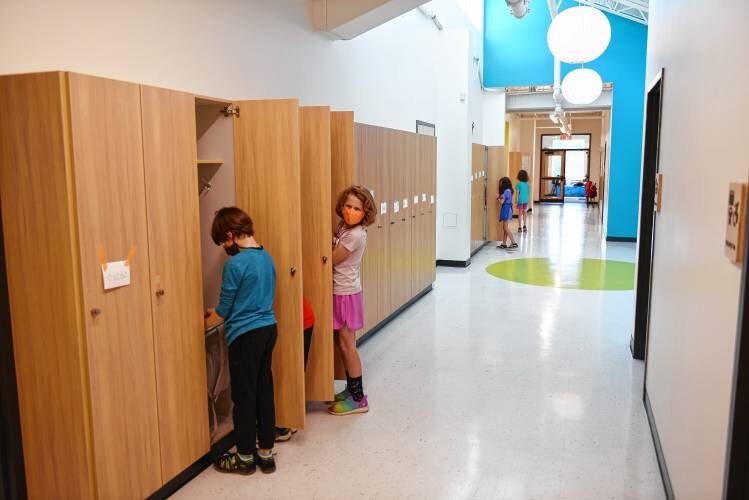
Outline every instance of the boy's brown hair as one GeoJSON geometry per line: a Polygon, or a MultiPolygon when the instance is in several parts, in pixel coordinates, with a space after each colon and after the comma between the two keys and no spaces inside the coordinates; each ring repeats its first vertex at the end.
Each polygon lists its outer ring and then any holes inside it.
{"type": "Polygon", "coordinates": [[[518,175],[517,177],[519,181],[524,182],[528,182],[529,176],[527,171],[521,169],[518,173],[518,175]]]}
{"type": "Polygon", "coordinates": [[[374,223],[376,218],[377,212],[374,200],[371,193],[366,187],[358,185],[353,185],[341,192],[336,203],[335,212],[340,218],[343,218],[342,210],[349,195],[354,195],[361,201],[364,214],[361,224],[366,227],[374,223]]]}
{"type": "Polygon", "coordinates": [[[254,227],[250,216],[240,209],[236,207],[224,207],[217,211],[212,224],[211,233],[211,237],[216,245],[220,245],[226,241],[227,237],[227,232],[231,232],[235,239],[241,236],[245,236],[249,237],[254,236],[254,227]]]}

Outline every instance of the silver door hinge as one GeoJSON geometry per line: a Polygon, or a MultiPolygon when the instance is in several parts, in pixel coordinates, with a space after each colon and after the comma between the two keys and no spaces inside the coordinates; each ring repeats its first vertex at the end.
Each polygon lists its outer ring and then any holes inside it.
{"type": "Polygon", "coordinates": [[[222,109],[222,113],[226,116],[234,116],[239,117],[240,113],[240,109],[238,105],[231,104],[222,109]]]}

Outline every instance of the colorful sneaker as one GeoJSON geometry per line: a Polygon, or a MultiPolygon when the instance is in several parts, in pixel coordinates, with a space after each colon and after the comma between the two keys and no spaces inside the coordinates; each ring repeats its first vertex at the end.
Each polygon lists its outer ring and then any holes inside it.
{"type": "Polygon", "coordinates": [[[255,454],[255,460],[257,463],[257,465],[263,473],[267,474],[272,473],[276,471],[276,466],[274,458],[272,453],[270,457],[261,457],[257,451],[255,454]]]}
{"type": "Polygon", "coordinates": [[[351,397],[351,395],[347,387],[344,390],[339,393],[335,394],[334,399],[334,401],[330,402],[329,403],[329,404],[333,404],[344,401],[349,398],[351,397]]]}
{"type": "Polygon", "coordinates": [[[293,434],[297,433],[297,429],[285,428],[275,428],[275,442],[284,442],[290,440],[293,434]]]}
{"type": "Polygon", "coordinates": [[[222,473],[234,473],[242,475],[250,475],[256,472],[256,465],[254,457],[251,460],[247,461],[242,460],[237,453],[224,453],[214,462],[214,469],[222,473]]]}
{"type": "Polygon", "coordinates": [[[365,413],[369,411],[368,402],[368,397],[364,395],[363,399],[357,402],[351,397],[339,402],[328,408],[328,412],[333,415],[341,416],[359,413],[365,413]]]}

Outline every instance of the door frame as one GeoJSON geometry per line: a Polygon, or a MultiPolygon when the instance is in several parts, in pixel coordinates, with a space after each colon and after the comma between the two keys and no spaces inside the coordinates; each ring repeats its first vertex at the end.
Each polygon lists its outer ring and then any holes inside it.
{"type": "MultiPolygon", "coordinates": [[[[663,95],[663,79],[664,71],[662,68],[646,89],[645,116],[641,180],[636,278],[636,294],[633,332],[630,341],[630,348],[633,358],[639,360],[646,360],[649,329],[652,287],[653,259],[655,242],[656,220],[655,207],[656,177],[660,171],[659,164],[660,138],[663,95]],[[650,121],[651,127],[647,127],[650,121]]],[[[645,377],[647,374],[647,360],[645,366],[645,377]]]]}
{"type": "Polygon", "coordinates": [[[539,175],[539,203],[564,203],[565,170],[566,155],[565,150],[542,149],[541,156],[540,174],[542,174],[544,167],[544,162],[546,157],[559,155],[561,159],[561,175],[555,177],[539,175]],[[555,198],[544,197],[543,190],[544,181],[550,181],[561,180],[560,191],[560,196],[555,198]]]}
{"type": "MultiPolygon", "coordinates": [[[[749,261],[749,245],[744,244],[744,248],[737,329],[732,391],[731,410],[729,417],[729,426],[727,438],[726,457],[726,466],[724,471],[723,498],[728,499],[749,497],[749,363],[749,272],[747,268],[749,261]]],[[[749,228],[749,217],[745,217],[745,239],[749,228]]]]}
{"type": "Polygon", "coordinates": [[[542,193],[542,184],[544,180],[555,179],[555,177],[547,177],[539,176],[539,202],[556,203],[564,203],[565,196],[564,193],[564,188],[566,185],[566,153],[569,151],[583,151],[587,152],[587,164],[586,171],[589,178],[590,172],[590,157],[592,149],[592,133],[581,133],[577,134],[571,134],[571,136],[588,136],[588,148],[572,148],[568,149],[564,148],[560,149],[543,148],[543,138],[548,136],[553,138],[561,134],[541,134],[541,161],[539,174],[543,171],[543,163],[545,153],[549,153],[562,152],[562,173],[561,178],[562,182],[560,196],[559,198],[548,198],[544,199],[542,193]]]}

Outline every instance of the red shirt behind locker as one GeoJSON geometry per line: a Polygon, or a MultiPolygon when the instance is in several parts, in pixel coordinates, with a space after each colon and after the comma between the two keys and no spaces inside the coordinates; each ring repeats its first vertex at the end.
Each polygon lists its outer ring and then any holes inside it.
{"type": "Polygon", "coordinates": [[[305,330],[313,326],[315,322],[315,318],[313,309],[307,300],[303,297],[303,327],[305,330]]]}

